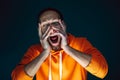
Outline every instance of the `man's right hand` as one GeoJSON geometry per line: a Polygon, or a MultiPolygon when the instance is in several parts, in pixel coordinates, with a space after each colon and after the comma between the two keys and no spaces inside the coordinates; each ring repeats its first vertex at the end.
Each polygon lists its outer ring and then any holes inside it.
{"type": "Polygon", "coordinates": [[[49,30],[47,33],[42,35],[40,41],[42,46],[44,50],[51,50],[51,47],[48,41],[48,39],[50,34],[49,30]]]}
{"type": "Polygon", "coordinates": [[[42,46],[44,50],[41,52],[39,56],[38,56],[33,60],[29,63],[25,65],[27,66],[24,67],[25,72],[29,75],[27,76],[33,77],[36,73],[44,61],[49,55],[51,50],[51,45],[50,47],[48,40],[50,32],[49,34],[49,32],[46,34],[41,36],[40,41],[42,46]]]}

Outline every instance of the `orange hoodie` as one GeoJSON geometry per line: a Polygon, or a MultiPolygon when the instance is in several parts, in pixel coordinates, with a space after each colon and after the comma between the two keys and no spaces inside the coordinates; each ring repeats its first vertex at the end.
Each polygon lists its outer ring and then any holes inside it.
{"type": "MultiPolygon", "coordinates": [[[[94,47],[90,44],[90,43],[86,38],[74,37],[73,35],[69,34],[68,38],[69,42],[69,46],[86,54],[91,54],[92,56],[92,58],[89,64],[86,68],[84,68],[71,57],[64,52],[63,50],[59,51],[56,52],[52,51],[51,60],[51,72],[52,80],[58,80],[60,79],[60,75],[59,68],[60,70],[59,61],[59,55],[61,51],[62,57],[62,80],[87,80],[87,71],[96,76],[100,78],[104,78],[106,75],[108,71],[108,66],[106,61],[102,54],[94,47]]],[[[34,78],[29,76],[24,72],[24,66],[30,62],[40,54],[42,50],[42,48],[40,44],[38,44],[30,47],[26,53],[21,61],[12,72],[11,77],[12,75],[12,80],[31,80],[34,78]]],[[[49,76],[49,56],[44,62],[39,69],[36,74],[36,80],[48,80],[49,76]]]]}

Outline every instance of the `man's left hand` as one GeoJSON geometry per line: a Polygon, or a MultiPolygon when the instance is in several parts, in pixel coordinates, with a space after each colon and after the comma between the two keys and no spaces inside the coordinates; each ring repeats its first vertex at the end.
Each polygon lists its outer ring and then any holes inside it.
{"type": "Polygon", "coordinates": [[[59,30],[59,33],[57,33],[61,38],[61,48],[63,49],[68,45],[67,40],[67,34],[65,30],[65,26],[66,27],[60,20],[59,22],[61,26],[64,30],[59,30]]]}

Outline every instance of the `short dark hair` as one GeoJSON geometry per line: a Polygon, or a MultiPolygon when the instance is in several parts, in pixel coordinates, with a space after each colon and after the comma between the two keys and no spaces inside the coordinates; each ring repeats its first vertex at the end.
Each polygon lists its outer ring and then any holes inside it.
{"type": "Polygon", "coordinates": [[[62,16],[61,12],[54,8],[48,8],[44,9],[41,11],[40,12],[38,15],[38,18],[37,23],[41,23],[40,18],[43,13],[47,11],[54,11],[58,13],[59,15],[59,19],[63,20],[63,14],[62,16]]]}

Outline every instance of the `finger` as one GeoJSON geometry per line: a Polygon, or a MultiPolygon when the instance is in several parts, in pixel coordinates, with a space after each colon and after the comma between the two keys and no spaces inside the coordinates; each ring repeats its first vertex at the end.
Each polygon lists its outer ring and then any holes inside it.
{"type": "Polygon", "coordinates": [[[42,43],[42,40],[39,41],[42,43]]]}
{"type": "Polygon", "coordinates": [[[42,38],[43,40],[46,36],[47,38],[50,34],[51,30],[49,28],[49,30],[45,32],[47,33],[43,35],[42,38]]]}
{"type": "Polygon", "coordinates": [[[66,37],[67,37],[67,33],[62,30],[60,30],[58,31],[62,34],[66,37]]]}
{"type": "Polygon", "coordinates": [[[48,38],[48,35],[47,34],[43,36],[42,39],[43,40],[48,38]]]}
{"type": "Polygon", "coordinates": [[[41,30],[41,25],[39,23],[38,31],[40,39],[41,39],[42,35],[41,30]]]}
{"type": "Polygon", "coordinates": [[[59,22],[63,30],[65,31],[65,26],[61,21],[60,19],[59,22]]]}
{"type": "Polygon", "coordinates": [[[50,30],[50,27],[48,27],[48,28],[44,34],[42,35],[42,39],[43,38],[47,35],[50,30]]]}
{"type": "Polygon", "coordinates": [[[52,27],[52,29],[57,30],[61,29],[58,27],[52,27]]]}

